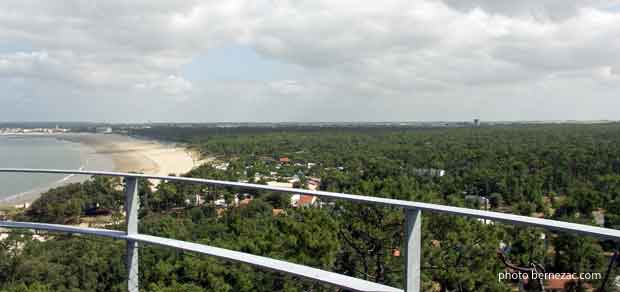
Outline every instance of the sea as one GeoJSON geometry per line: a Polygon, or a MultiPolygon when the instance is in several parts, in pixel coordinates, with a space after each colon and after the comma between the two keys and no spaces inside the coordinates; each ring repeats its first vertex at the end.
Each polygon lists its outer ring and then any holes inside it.
{"type": "MultiPolygon", "coordinates": [[[[41,135],[0,135],[0,168],[37,168],[60,169],[71,169],[112,170],[114,165],[112,159],[103,155],[96,153],[94,149],[80,143],[64,140],[61,136],[41,135]]],[[[82,175],[47,174],[30,174],[0,173],[0,205],[22,204],[31,201],[47,190],[70,183],[84,181],[90,177],[82,175]]]]}

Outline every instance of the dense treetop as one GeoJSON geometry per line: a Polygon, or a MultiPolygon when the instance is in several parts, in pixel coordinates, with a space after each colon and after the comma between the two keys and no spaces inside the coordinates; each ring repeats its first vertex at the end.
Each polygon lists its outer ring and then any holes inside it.
{"type": "MultiPolygon", "coordinates": [[[[310,178],[321,178],[320,189],[325,190],[480,208],[589,224],[600,224],[601,213],[606,227],[617,228],[620,224],[620,124],[595,125],[544,125],[447,128],[368,127],[364,128],[244,128],[238,129],[158,127],[137,130],[131,134],[185,143],[217,161],[193,170],[186,176],[265,183],[268,179],[298,177],[301,185],[310,178]],[[420,170],[445,169],[445,176],[432,176],[420,170]],[[288,163],[277,162],[282,157],[290,158],[288,163]],[[227,162],[227,167],[218,169],[217,164],[227,162]]],[[[402,288],[403,258],[399,256],[403,242],[403,212],[397,209],[322,200],[321,208],[291,208],[286,195],[164,181],[154,192],[146,181],[141,181],[141,232],[207,244],[292,261],[402,288]],[[243,207],[218,208],[213,202],[221,198],[232,207],[235,196],[245,193],[255,199],[243,207]],[[202,196],[207,203],[196,207],[196,194],[202,196]],[[284,214],[274,215],[273,208],[284,209],[284,214]]],[[[497,280],[497,275],[507,267],[497,256],[500,250],[508,263],[523,267],[541,263],[548,272],[606,272],[609,254],[615,246],[609,242],[534,229],[486,223],[478,220],[444,215],[425,214],[423,221],[423,278],[425,290],[450,291],[507,291],[518,283],[497,280]]],[[[115,241],[95,241],[85,237],[54,235],[52,240],[41,242],[13,232],[0,251],[0,288],[9,291],[121,291],[124,282],[123,244],[115,241]],[[34,261],[39,263],[37,269],[27,267],[34,261]],[[88,251],[101,250],[101,255],[88,251]],[[81,249],[69,248],[81,244],[81,249]]],[[[331,291],[335,289],[246,266],[156,247],[146,246],[141,249],[141,286],[147,291],[331,291]]],[[[122,182],[111,179],[96,178],[91,181],[50,190],[18,219],[59,223],[79,221],[93,205],[109,209],[119,218],[123,200],[118,189],[122,182]]],[[[524,288],[539,292],[538,283],[531,282],[524,288]]],[[[110,228],[123,228],[113,220],[110,228]]],[[[594,286],[601,285],[601,281],[591,281],[594,286]]]]}

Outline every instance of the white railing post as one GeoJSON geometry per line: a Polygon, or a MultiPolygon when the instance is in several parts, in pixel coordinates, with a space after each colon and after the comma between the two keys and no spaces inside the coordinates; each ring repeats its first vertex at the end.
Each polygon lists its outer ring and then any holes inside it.
{"type": "Polygon", "coordinates": [[[405,292],[419,292],[421,284],[421,271],[420,267],[421,263],[421,239],[422,211],[419,209],[406,209],[405,230],[405,292]]]}
{"type": "MultiPolygon", "coordinates": [[[[125,206],[127,235],[133,235],[138,234],[138,210],[139,206],[138,185],[138,180],[134,177],[125,177],[125,206]]],[[[126,262],[128,277],[128,292],[139,292],[139,261],[138,242],[131,240],[126,240],[126,246],[127,258],[126,262]]]]}

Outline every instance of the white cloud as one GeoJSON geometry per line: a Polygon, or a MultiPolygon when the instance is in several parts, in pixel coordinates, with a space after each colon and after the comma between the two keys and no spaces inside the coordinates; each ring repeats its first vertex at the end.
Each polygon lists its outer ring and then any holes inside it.
{"type": "Polygon", "coordinates": [[[57,1],[7,0],[0,3],[0,44],[23,44],[33,50],[0,53],[0,78],[7,81],[0,84],[0,115],[2,119],[127,120],[127,113],[116,109],[139,110],[130,117],[137,120],[193,120],[197,121],[236,120],[254,121],[275,120],[454,120],[480,116],[487,119],[616,118],[619,112],[609,108],[617,103],[620,61],[620,14],[611,10],[611,0],[571,1],[558,0],[536,1],[478,0],[470,1],[390,0],[377,2],[341,1],[266,1],[94,1],[57,1]],[[263,57],[300,66],[305,74],[280,80],[211,82],[187,81],[182,74],[183,66],[213,48],[233,45],[252,47],[263,57]],[[56,103],[65,104],[62,109],[47,112],[43,107],[56,103]],[[221,107],[230,110],[228,114],[221,113],[221,107]],[[282,105],[290,108],[282,112],[282,105]],[[83,109],[90,106],[98,110],[83,109]]]}
{"type": "Polygon", "coordinates": [[[188,81],[181,77],[173,75],[171,75],[166,78],[159,80],[155,80],[147,82],[148,83],[141,82],[134,85],[134,88],[140,91],[147,91],[145,92],[140,92],[140,94],[156,94],[159,92],[171,97],[176,97],[176,99],[180,101],[188,99],[188,96],[191,92],[193,85],[188,81]]]}

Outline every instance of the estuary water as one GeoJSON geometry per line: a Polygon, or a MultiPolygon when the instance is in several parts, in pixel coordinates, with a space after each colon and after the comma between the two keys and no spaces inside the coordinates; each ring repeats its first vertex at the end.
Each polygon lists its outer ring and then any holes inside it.
{"type": "MultiPolygon", "coordinates": [[[[97,154],[94,150],[79,143],[66,141],[53,136],[5,135],[0,137],[0,168],[41,168],[64,169],[97,169],[108,170],[113,168],[113,162],[107,157],[97,154]]],[[[89,177],[74,175],[37,174],[14,174],[0,173],[0,204],[11,204],[27,202],[35,198],[42,192],[50,188],[59,186],[69,183],[83,181],[89,177]]]]}

